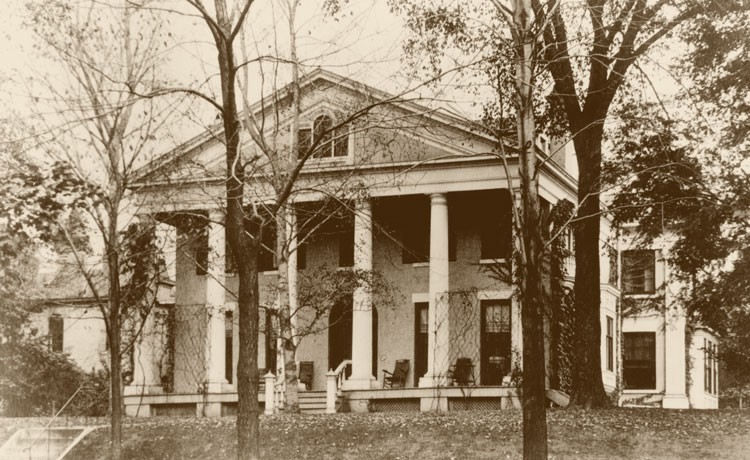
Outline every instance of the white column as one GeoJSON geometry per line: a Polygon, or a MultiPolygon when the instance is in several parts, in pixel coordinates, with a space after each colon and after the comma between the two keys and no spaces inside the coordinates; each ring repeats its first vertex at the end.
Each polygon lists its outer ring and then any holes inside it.
{"type": "Polygon", "coordinates": [[[224,214],[219,210],[213,210],[209,213],[208,234],[208,258],[206,280],[206,311],[208,316],[206,336],[206,380],[208,393],[220,392],[222,383],[227,383],[224,375],[225,345],[225,240],[224,214]]]}
{"type": "Polygon", "coordinates": [[[690,405],[686,390],[686,351],[685,340],[686,318],[682,307],[679,301],[675,300],[672,289],[680,289],[676,281],[669,279],[669,268],[665,260],[663,260],[663,280],[656,279],[657,285],[664,283],[664,297],[666,309],[665,314],[665,392],[662,403],[663,408],[680,409],[687,409],[690,405]]]}
{"type": "MultiPolygon", "coordinates": [[[[371,388],[375,379],[372,372],[372,353],[373,300],[371,284],[364,278],[355,289],[353,295],[352,334],[352,376],[346,383],[347,389],[367,389],[371,388]]],[[[363,274],[371,273],[373,268],[372,212],[370,199],[357,200],[354,219],[354,269],[363,274]]]]}
{"type": "Polygon", "coordinates": [[[426,387],[446,384],[446,375],[450,365],[449,358],[449,250],[448,206],[446,194],[430,194],[431,204],[430,235],[429,290],[428,339],[428,367],[427,374],[420,379],[419,386],[426,387]]]}
{"type": "MultiPolygon", "coordinates": [[[[133,357],[132,382],[128,385],[124,387],[124,395],[159,394],[163,392],[158,374],[155,368],[154,355],[157,352],[156,347],[160,345],[156,342],[154,335],[154,326],[155,322],[154,318],[156,307],[154,307],[152,314],[148,315],[141,327],[141,332],[137,339],[133,344],[133,357]]],[[[133,222],[146,223],[150,225],[155,225],[152,217],[145,215],[136,215],[133,222]]],[[[156,231],[153,227],[147,230],[154,233],[156,231]]],[[[149,295],[157,295],[156,290],[149,295]]]]}
{"type": "Polygon", "coordinates": [[[686,321],[684,316],[681,311],[674,311],[670,308],[666,314],[665,335],[665,393],[662,404],[664,408],[683,409],[689,408],[689,402],[686,393],[686,370],[685,361],[686,357],[685,338],[685,329],[686,321]]]}

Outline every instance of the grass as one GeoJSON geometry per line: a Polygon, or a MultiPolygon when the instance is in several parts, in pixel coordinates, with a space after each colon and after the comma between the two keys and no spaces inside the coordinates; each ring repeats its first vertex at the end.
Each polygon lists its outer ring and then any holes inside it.
{"type": "MultiPolygon", "coordinates": [[[[456,412],[444,414],[395,413],[277,416],[261,417],[261,452],[264,459],[491,459],[520,458],[522,450],[520,412],[508,410],[496,412],[456,412]]],[[[550,459],[715,459],[750,459],[750,412],[733,410],[711,411],[672,411],[656,409],[614,409],[597,411],[555,410],[548,412],[550,459]]],[[[235,457],[235,418],[228,417],[218,419],[172,418],[128,419],[124,431],[126,459],[231,459],[235,457]]],[[[102,428],[88,436],[65,459],[105,459],[107,455],[108,431],[102,428]]],[[[0,420],[0,436],[4,437],[13,419],[0,420]]]]}

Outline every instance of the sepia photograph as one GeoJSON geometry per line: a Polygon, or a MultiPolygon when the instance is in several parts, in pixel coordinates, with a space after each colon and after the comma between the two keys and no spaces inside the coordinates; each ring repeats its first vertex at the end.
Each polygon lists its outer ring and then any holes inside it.
{"type": "Polygon", "coordinates": [[[750,0],[5,0],[0,32],[0,460],[511,459],[750,459],[750,0]]]}

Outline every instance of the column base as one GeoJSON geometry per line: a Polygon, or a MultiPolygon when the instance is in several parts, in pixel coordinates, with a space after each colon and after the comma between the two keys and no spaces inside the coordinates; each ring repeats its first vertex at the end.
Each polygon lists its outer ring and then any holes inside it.
{"type": "Polygon", "coordinates": [[[689,400],[685,394],[665,394],[662,400],[662,407],[666,409],[689,409],[690,405],[689,400]]]}
{"type": "Polygon", "coordinates": [[[159,385],[128,385],[123,387],[123,396],[153,395],[157,395],[164,394],[163,386],[159,385]]]}
{"type": "Polygon", "coordinates": [[[353,390],[365,390],[374,389],[378,388],[378,382],[372,375],[368,378],[351,378],[343,382],[342,388],[344,391],[353,390]]]}
{"type": "Polygon", "coordinates": [[[201,402],[196,405],[196,416],[201,417],[221,417],[222,402],[201,402]]]}
{"type": "Polygon", "coordinates": [[[141,404],[129,405],[125,404],[125,415],[129,417],[151,417],[151,404],[141,404]]]}
{"type": "Polygon", "coordinates": [[[448,412],[448,397],[421,397],[420,400],[420,412],[448,412]]]}
{"type": "Polygon", "coordinates": [[[427,374],[420,378],[418,383],[418,387],[423,388],[441,387],[445,387],[449,385],[449,380],[446,375],[435,375],[427,374]]]}
{"type": "Polygon", "coordinates": [[[225,381],[221,382],[208,382],[205,386],[205,390],[207,394],[215,394],[224,393],[225,391],[224,389],[228,382],[225,381]]]}

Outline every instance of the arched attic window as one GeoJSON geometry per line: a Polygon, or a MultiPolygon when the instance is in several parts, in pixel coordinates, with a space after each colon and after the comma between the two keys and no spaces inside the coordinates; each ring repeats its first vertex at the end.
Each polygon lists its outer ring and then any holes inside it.
{"type": "Polygon", "coordinates": [[[299,133],[299,157],[301,158],[314,143],[319,140],[317,147],[311,158],[321,159],[326,158],[339,158],[348,156],[348,127],[344,126],[333,131],[334,123],[331,117],[327,115],[319,115],[314,121],[311,127],[300,128],[299,133]]]}

